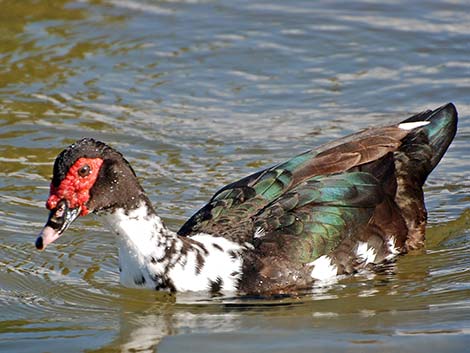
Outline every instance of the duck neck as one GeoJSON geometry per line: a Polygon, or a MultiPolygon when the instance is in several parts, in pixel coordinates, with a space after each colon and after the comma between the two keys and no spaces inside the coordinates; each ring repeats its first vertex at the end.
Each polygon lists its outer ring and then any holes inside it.
{"type": "Polygon", "coordinates": [[[144,200],[131,210],[117,208],[105,215],[112,230],[117,234],[119,241],[119,253],[120,275],[121,284],[127,287],[143,288],[142,287],[160,290],[181,291],[194,291],[209,290],[215,292],[236,290],[241,276],[242,258],[244,247],[224,238],[202,233],[196,234],[190,237],[181,237],[167,228],[156,214],[148,201],[144,200]]]}
{"type": "MultiPolygon", "coordinates": [[[[156,213],[147,198],[138,203],[135,208],[128,210],[121,208],[117,208],[105,215],[105,217],[111,229],[118,237],[119,251],[119,260],[121,283],[127,287],[146,286],[146,282],[154,288],[154,283],[148,283],[150,275],[148,269],[150,264],[159,264],[163,265],[167,260],[171,260],[173,253],[168,249],[174,249],[176,243],[180,242],[177,235],[166,227],[161,219],[156,213]]],[[[160,270],[163,272],[164,268],[160,270]]]]}

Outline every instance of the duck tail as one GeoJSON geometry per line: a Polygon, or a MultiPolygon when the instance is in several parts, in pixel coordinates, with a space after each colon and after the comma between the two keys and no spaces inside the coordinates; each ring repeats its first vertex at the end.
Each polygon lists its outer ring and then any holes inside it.
{"type": "Polygon", "coordinates": [[[414,174],[420,179],[421,185],[425,183],[426,178],[437,165],[443,156],[456,135],[458,116],[456,108],[451,102],[432,111],[429,110],[413,116],[400,123],[398,127],[412,130],[404,139],[398,153],[404,153],[408,158],[407,169],[414,174]]]}
{"type": "Polygon", "coordinates": [[[410,131],[402,141],[402,144],[394,154],[397,187],[395,200],[407,225],[408,231],[406,246],[408,250],[421,248],[424,244],[425,229],[427,217],[422,187],[428,176],[442,158],[456,134],[457,126],[457,112],[455,107],[451,102],[437,109],[417,114],[400,123],[397,127],[410,131]]]}

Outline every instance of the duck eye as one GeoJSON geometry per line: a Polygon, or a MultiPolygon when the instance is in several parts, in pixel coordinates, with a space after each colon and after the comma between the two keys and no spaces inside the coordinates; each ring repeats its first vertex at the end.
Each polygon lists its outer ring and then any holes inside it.
{"type": "Polygon", "coordinates": [[[91,169],[89,165],[85,164],[85,165],[81,167],[78,171],[78,175],[81,177],[85,177],[89,175],[91,171],[91,169]]]}

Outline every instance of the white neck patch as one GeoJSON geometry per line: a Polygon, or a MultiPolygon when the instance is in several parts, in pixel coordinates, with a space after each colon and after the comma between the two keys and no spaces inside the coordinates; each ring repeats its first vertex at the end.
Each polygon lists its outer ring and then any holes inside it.
{"type": "Polygon", "coordinates": [[[165,256],[165,251],[166,241],[177,238],[176,234],[170,231],[165,228],[161,219],[156,214],[149,214],[147,207],[143,202],[140,207],[127,213],[122,209],[118,209],[114,212],[105,215],[105,218],[110,227],[118,237],[119,248],[120,278],[121,284],[127,287],[143,287],[155,288],[152,278],[147,269],[148,263],[151,258],[161,258],[165,256]]]}
{"type": "Polygon", "coordinates": [[[175,291],[214,291],[219,292],[236,291],[242,272],[242,254],[247,247],[224,238],[202,233],[189,237],[180,237],[175,233],[167,229],[160,218],[156,214],[149,213],[146,205],[142,204],[139,208],[126,213],[123,209],[119,209],[105,217],[111,229],[118,235],[119,245],[120,281],[125,287],[177,290],[175,291]]]}

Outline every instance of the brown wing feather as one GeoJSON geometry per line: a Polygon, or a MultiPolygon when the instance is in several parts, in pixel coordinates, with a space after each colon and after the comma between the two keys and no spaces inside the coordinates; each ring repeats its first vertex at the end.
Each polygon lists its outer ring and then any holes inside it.
{"type": "Polygon", "coordinates": [[[388,153],[396,151],[401,144],[401,139],[407,135],[407,131],[394,127],[388,127],[381,129],[367,129],[360,133],[345,138],[346,142],[338,144],[336,142],[332,147],[330,143],[322,146],[317,150],[321,151],[307,163],[293,173],[294,180],[293,186],[313,176],[320,175],[334,174],[346,171],[354,167],[380,159],[388,153]],[[330,147],[325,150],[325,146],[330,147]]]}
{"type": "Polygon", "coordinates": [[[304,181],[316,176],[335,174],[350,170],[355,167],[380,159],[388,153],[396,151],[401,144],[401,140],[407,135],[408,131],[392,126],[387,127],[366,129],[360,132],[323,145],[318,148],[302,154],[286,162],[254,174],[227,186],[218,191],[210,201],[190,218],[181,228],[177,234],[182,235],[189,235],[202,232],[223,236],[233,241],[240,242],[251,241],[254,231],[253,217],[278,198],[304,181]],[[266,190],[265,185],[268,185],[268,193],[266,190]]]}

